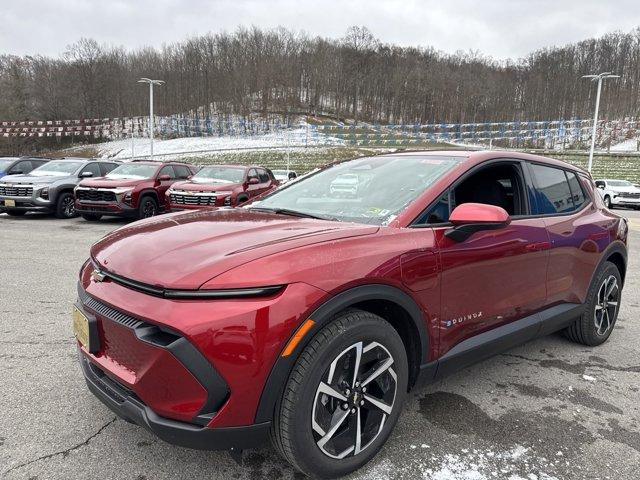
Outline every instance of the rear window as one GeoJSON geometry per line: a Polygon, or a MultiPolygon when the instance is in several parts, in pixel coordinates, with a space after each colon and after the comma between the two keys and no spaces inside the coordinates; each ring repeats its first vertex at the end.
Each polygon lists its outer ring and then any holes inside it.
{"type": "Polygon", "coordinates": [[[575,174],[557,168],[535,164],[531,164],[531,168],[535,183],[535,197],[537,214],[549,214],[566,213],[574,211],[580,208],[585,203],[585,198],[584,193],[575,174]]]}

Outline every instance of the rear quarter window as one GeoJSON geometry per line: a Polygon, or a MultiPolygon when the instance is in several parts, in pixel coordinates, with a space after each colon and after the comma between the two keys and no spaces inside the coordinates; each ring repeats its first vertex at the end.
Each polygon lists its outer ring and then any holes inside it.
{"type": "Polygon", "coordinates": [[[575,175],[571,172],[566,172],[562,169],[538,164],[530,164],[531,169],[534,182],[534,191],[537,214],[553,214],[568,213],[577,210],[584,203],[585,199],[584,194],[575,175]],[[571,175],[576,188],[575,201],[570,183],[569,175],[571,175]]]}

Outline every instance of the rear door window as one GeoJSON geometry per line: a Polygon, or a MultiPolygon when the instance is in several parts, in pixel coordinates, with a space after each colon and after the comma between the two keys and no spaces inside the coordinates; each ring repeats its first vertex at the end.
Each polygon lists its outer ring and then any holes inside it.
{"type": "MultiPolygon", "coordinates": [[[[550,214],[567,213],[576,210],[576,204],[573,199],[573,195],[569,183],[568,177],[563,169],[536,164],[530,164],[535,186],[536,214],[550,214]]],[[[582,202],[584,202],[584,195],[582,192],[582,202]]]]}
{"type": "Polygon", "coordinates": [[[270,181],[270,179],[268,173],[263,169],[258,169],[258,173],[260,182],[262,183],[266,183],[270,181]]]}

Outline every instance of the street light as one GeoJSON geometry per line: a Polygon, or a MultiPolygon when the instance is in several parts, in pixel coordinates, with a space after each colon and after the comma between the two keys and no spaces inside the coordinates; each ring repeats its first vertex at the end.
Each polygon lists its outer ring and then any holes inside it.
{"type": "Polygon", "coordinates": [[[161,85],[165,83],[163,80],[154,80],[147,78],[141,78],[138,83],[149,83],[149,101],[150,105],[149,122],[150,149],[150,156],[153,160],[153,151],[154,129],[154,124],[153,101],[153,85],[161,85]]]}
{"type": "Polygon", "coordinates": [[[595,141],[597,126],[599,106],[600,99],[601,87],[603,79],[612,78],[619,78],[619,75],[614,75],[610,72],[603,72],[596,75],[585,75],[581,78],[588,78],[592,81],[597,81],[597,92],[593,126],[592,133],[590,152],[588,164],[588,171],[591,172],[595,145],[595,141]]]}

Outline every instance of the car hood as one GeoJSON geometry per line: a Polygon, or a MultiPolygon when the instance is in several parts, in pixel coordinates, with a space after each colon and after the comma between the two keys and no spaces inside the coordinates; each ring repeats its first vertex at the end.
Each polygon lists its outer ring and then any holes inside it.
{"type": "Polygon", "coordinates": [[[70,176],[35,176],[29,174],[25,175],[8,175],[2,178],[1,183],[41,185],[39,184],[51,184],[63,180],[72,179],[76,179],[76,175],[70,176]]]}
{"type": "Polygon", "coordinates": [[[609,187],[609,190],[620,193],[640,193],[640,189],[636,187],[631,186],[629,187],[609,187]]]}
{"type": "Polygon", "coordinates": [[[344,238],[374,234],[380,227],[358,224],[319,220],[266,213],[252,212],[242,209],[220,209],[165,215],[138,222],[116,230],[95,244],[91,250],[91,256],[101,269],[143,283],[164,288],[187,289],[198,289],[209,280],[230,269],[266,256],[319,242],[332,242],[344,238]]]}
{"type": "Polygon", "coordinates": [[[172,188],[174,190],[180,190],[198,192],[228,191],[231,191],[237,188],[241,188],[243,184],[239,183],[226,183],[218,182],[202,183],[190,181],[175,183],[172,188]]]}
{"type": "Polygon", "coordinates": [[[148,181],[151,179],[112,179],[104,177],[96,177],[98,178],[93,178],[82,180],[79,185],[83,187],[98,188],[109,188],[126,187],[139,185],[138,184],[143,181],[148,181]]]}

